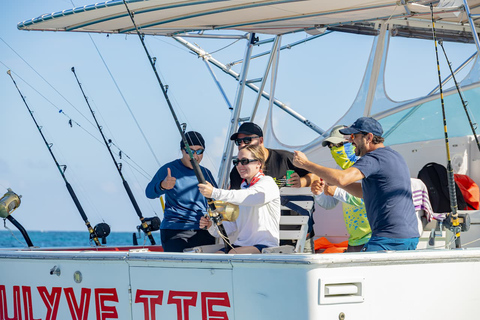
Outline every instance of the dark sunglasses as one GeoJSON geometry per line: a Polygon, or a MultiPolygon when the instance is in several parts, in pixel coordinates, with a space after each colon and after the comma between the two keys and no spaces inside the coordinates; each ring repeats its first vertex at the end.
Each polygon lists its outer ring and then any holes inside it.
{"type": "Polygon", "coordinates": [[[240,163],[243,165],[246,165],[252,162],[259,161],[256,159],[248,159],[245,158],[241,159],[234,159],[233,161],[233,165],[236,166],[240,163]]]}
{"type": "MultiPolygon", "coordinates": [[[[202,155],[204,153],[205,149],[200,149],[196,150],[190,149],[192,152],[192,154],[202,155]]],[[[188,153],[188,152],[185,148],[185,152],[188,153]]]]}
{"type": "Polygon", "coordinates": [[[336,148],[343,146],[345,142],[341,142],[337,144],[335,144],[330,142],[329,141],[328,146],[331,150],[332,147],[338,147],[336,148]]]}
{"type": "Polygon", "coordinates": [[[258,137],[260,136],[255,136],[253,137],[249,137],[239,138],[235,139],[235,144],[238,146],[240,146],[242,142],[246,145],[249,145],[251,143],[252,139],[260,138],[258,137]]]}

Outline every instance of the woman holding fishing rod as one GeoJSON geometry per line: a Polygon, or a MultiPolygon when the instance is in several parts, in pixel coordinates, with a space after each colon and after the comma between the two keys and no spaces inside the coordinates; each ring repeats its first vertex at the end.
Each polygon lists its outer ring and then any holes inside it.
{"type": "MultiPolygon", "coordinates": [[[[215,243],[215,238],[199,226],[200,218],[207,214],[207,200],[198,191],[197,187],[198,181],[192,166],[189,155],[185,149],[185,144],[183,140],[179,143],[182,154],[182,158],[173,161],[166,164],[160,168],[146,188],[146,196],[151,199],[158,198],[165,194],[165,203],[164,218],[161,224],[161,240],[163,248],[165,252],[183,252],[184,248],[213,244],[215,243]]],[[[196,161],[200,163],[203,158],[203,154],[205,150],[205,142],[200,133],[192,131],[185,133],[186,139],[196,161]]],[[[211,172],[204,167],[200,166],[202,172],[206,180],[216,187],[216,183],[211,172]]]]}
{"type": "MultiPolygon", "coordinates": [[[[228,190],[218,189],[210,184],[199,184],[198,188],[205,197],[223,201],[234,204],[239,205],[239,215],[235,222],[224,221],[223,225],[228,235],[237,232],[237,237],[228,253],[261,253],[262,249],[279,245],[280,199],[279,188],[271,177],[264,175],[262,171],[266,158],[263,148],[257,145],[248,145],[239,151],[237,158],[232,161],[242,179],[241,190],[228,190]]],[[[215,236],[219,236],[217,228],[208,217],[202,217],[200,221],[200,227],[208,227],[208,231],[215,236]]],[[[216,253],[226,253],[224,248],[216,253]]]]}

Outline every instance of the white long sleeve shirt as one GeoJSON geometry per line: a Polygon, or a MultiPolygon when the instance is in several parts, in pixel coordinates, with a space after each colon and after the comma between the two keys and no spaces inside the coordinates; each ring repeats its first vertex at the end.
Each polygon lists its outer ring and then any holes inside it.
{"type": "MultiPolygon", "coordinates": [[[[280,202],[280,195],[278,187],[270,176],[262,176],[259,181],[252,186],[246,189],[236,190],[226,190],[213,188],[212,198],[234,204],[239,205],[239,216],[235,222],[222,222],[228,236],[238,230],[237,238],[234,244],[240,246],[264,245],[270,247],[279,245],[280,202]]],[[[217,227],[213,226],[208,229],[212,235],[218,237],[217,227]]]]}

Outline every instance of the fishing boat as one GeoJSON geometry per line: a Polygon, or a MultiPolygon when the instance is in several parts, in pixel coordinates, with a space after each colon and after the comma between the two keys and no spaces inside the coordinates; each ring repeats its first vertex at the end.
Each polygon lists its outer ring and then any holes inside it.
{"type": "MultiPolygon", "coordinates": [[[[289,253],[274,252],[255,255],[218,255],[198,252],[164,253],[159,246],[64,248],[0,249],[0,319],[339,319],[444,319],[476,316],[476,302],[480,300],[480,277],[476,271],[480,263],[480,251],[476,240],[480,239],[480,210],[459,211],[472,225],[460,234],[461,248],[455,248],[455,234],[446,229],[423,231],[419,249],[411,252],[392,252],[324,254],[289,253]],[[438,304],[452,293],[456,302],[446,305],[438,304]]],[[[428,162],[449,163],[455,172],[467,175],[480,184],[480,150],[474,125],[470,127],[466,114],[479,118],[480,63],[476,53],[426,96],[399,102],[393,101],[386,93],[384,82],[389,41],[394,36],[431,39],[434,24],[437,39],[475,43],[480,53],[480,45],[476,31],[475,17],[480,11],[479,1],[371,1],[257,1],[239,0],[221,1],[113,0],[102,3],[42,15],[18,24],[20,30],[57,31],[139,35],[140,42],[144,35],[172,37],[207,63],[238,79],[235,102],[231,104],[231,117],[218,178],[219,185],[226,186],[233,146],[228,138],[239,126],[244,90],[252,89],[259,95],[249,120],[254,120],[259,101],[265,97],[269,102],[264,130],[267,147],[302,150],[315,162],[333,167],[333,161],[321,143],[331,128],[321,128],[300,115],[276,98],[274,85],[266,93],[265,88],[269,72],[275,80],[283,34],[306,32],[309,41],[331,32],[354,33],[373,37],[372,49],[356,99],[350,108],[331,125],[350,124],[359,116],[373,116],[381,122],[385,131],[386,143],[404,155],[413,179],[428,162]],[[230,37],[245,41],[245,51],[241,70],[238,74],[188,39],[199,37],[221,38],[230,37]],[[315,140],[300,146],[287,145],[278,139],[272,116],[274,108],[282,109],[316,133],[315,140]],[[256,34],[272,35],[265,43],[273,44],[263,77],[256,81],[248,78],[249,63],[252,59],[252,48],[261,44],[256,34]],[[467,65],[471,69],[459,82],[460,93],[470,104],[464,111],[456,87],[441,91],[442,85],[467,65]],[[440,100],[445,100],[449,139],[445,142],[440,104],[440,100]]],[[[315,208],[316,234],[335,242],[345,240],[347,236],[340,212],[326,213],[320,208],[315,208]]],[[[156,69],[154,60],[148,55],[152,68],[156,69]]],[[[166,94],[165,85],[159,80],[161,89],[166,94]]]]}

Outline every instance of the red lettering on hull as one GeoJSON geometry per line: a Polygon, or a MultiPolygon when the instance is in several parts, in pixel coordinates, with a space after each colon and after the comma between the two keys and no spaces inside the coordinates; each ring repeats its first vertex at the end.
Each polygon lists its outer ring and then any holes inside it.
{"type": "Polygon", "coordinates": [[[189,320],[189,307],[191,306],[195,307],[197,298],[197,292],[175,291],[170,291],[168,299],[167,304],[177,304],[177,320],[189,320]],[[183,313],[183,318],[182,316],[183,313]]]}
{"type": "Polygon", "coordinates": [[[108,289],[95,289],[95,293],[96,311],[97,320],[114,319],[118,319],[118,314],[116,308],[113,306],[108,306],[104,303],[108,301],[115,302],[119,302],[117,293],[115,288],[110,288],[108,289]]]}
{"type": "MultiPolygon", "coordinates": [[[[0,285],[0,320],[56,320],[62,300],[61,296],[63,291],[67,305],[62,308],[62,320],[67,320],[63,314],[67,307],[72,320],[88,320],[93,289],[95,302],[95,320],[118,319],[117,306],[119,299],[116,288],[81,288],[80,294],[77,298],[74,290],[71,286],[66,288],[58,287],[53,287],[49,290],[44,286],[37,287],[38,294],[44,306],[35,305],[37,314],[45,309],[39,311],[38,308],[45,306],[46,313],[44,318],[34,319],[34,300],[32,296],[32,288],[28,286],[12,286],[12,308],[9,314],[7,294],[5,285],[0,285]]],[[[227,310],[231,307],[228,292],[204,292],[168,290],[167,304],[176,306],[177,320],[190,320],[190,313],[196,308],[200,307],[202,320],[228,320],[227,310]],[[201,301],[199,307],[198,302],[199,295],[201,301]]],[[[135,293],[134,303],[143,304],[144,308],[143,320],[156,320],[157,311],[162,309],[156,307],[163,305],[164,290],[148,290],[138,289],[135,293]]],[[[135,315],[134,319],[138,319],[142,316],[135,315]]],[[[130,301],[121,301],[126,304],[130,301]]],[[[36,301],[39,301],[38,295],[36,301]]]]}
{"type": "Polygon", "coordinates": [[[80,305],[78,305],[73,289],[74,288],[64,288],[64,292],[72,318],[72,320],[88,320],[88,315],[90,304],[91,289],[86,288],[82,288],[81,291],[80,305]]]}
{"type": "Polygon", "coordinates": [[[142,290],[140,289],[136,291],[135,303],[144,303],[144,320],[156,320],[156,316],[155,313],[156,309],[155,305],[161,305],[163,298],[163,290],[142,290]]]}
{"type": "Polygon", "coordinates": [[[42,286],[37,288],[40,295],[44,303],[47,308],[47,314],[45,320],[56,320],[59,306],[60,299],[62,288],[60,287],[53,287],[52,290],[51,295],[48,291],[46,287],[42,286]]]}

